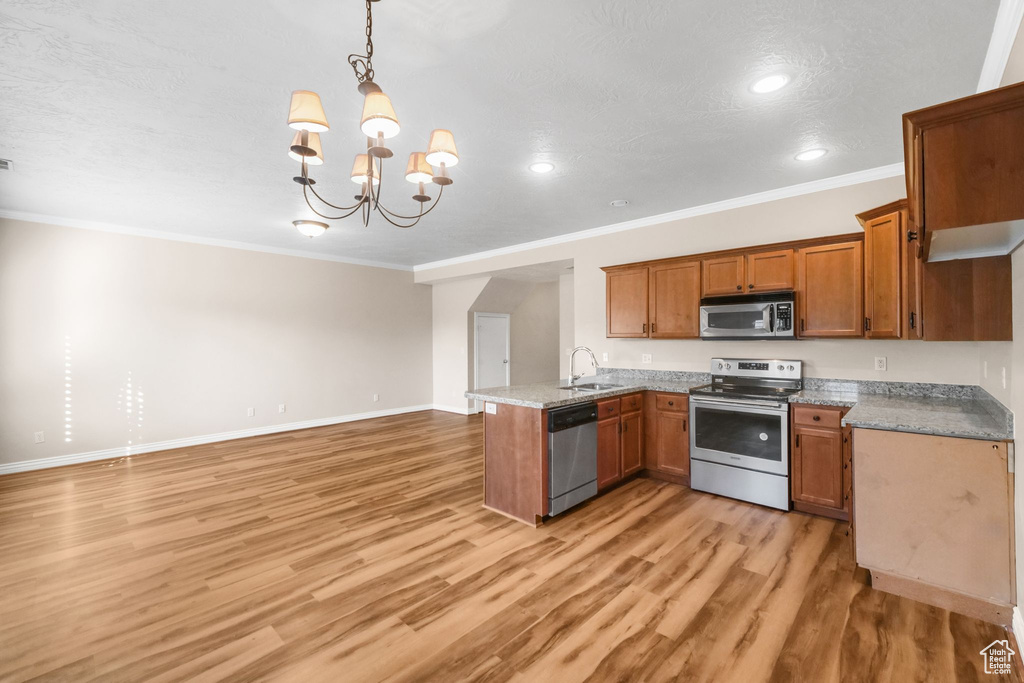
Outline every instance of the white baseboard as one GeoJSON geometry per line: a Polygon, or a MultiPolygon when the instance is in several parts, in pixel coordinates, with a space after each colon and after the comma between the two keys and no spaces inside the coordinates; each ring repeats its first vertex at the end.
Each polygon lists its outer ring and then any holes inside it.
{"type": "Polygon", "coordinates": [[[122,457],[126,456],[257,436],[298,430],[434,409],[456,412],[456,410],[426,404],[296,422],[170,440],[80,453],[5,464],[0,464],[0,475],[122,457]]]}
{"type": "Polygon", "coordinates": [[[1019,643],[1024,636],[1024,616],[1018,606],[1014,606],[1012,614],[1012,630],[1019,643]]]}
{"type": "Polygon", "coordinates": [[[465,407],[459,407],[440,404],[433,404],[432,408],[436,410],[458,414],[463,415],[469,415],[474,414],[479,411],[472,411],[465,407]]]}

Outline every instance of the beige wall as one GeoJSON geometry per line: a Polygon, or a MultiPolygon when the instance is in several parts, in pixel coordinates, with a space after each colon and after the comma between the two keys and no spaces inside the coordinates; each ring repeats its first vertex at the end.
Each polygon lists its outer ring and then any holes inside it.
{"type": "Polygon", "coordinates": [[[559,332],[559,282],[537,283],[528,295],[511,313],[511,384],[515,385],[555,380],[559,378],[559,332]]]}
{"type": "Polygon", "coordinates": [[[600,266],[824,235],[861,232],[854,214],[905,196],[904,178],[894,177],[616,233],[591,237],[434,269],[416,271],[416,281],[425,282],[470,276],[480,272],[573,258],[574,342],[592,347],[599,359],[607,351],[610,361],[601,364],[616,367],[707,371],[712,356],[775,356],[805,360],[807,376],[977,384],[980,380],[981,354],[987,343],[936,343],[856,340],[805,340],[790,342],[722,342],[662,340],[606,339],[605,334],[605,277],[600,266]],[[873,369],[875,356],[886,356],[889,370],[881,373],[873,369]],[[641,354],[652,354],[652,364],[641,365],[641,354]]]}
{"type": "Polygon", "coordinates": [[[407,272],[0,219],[0,406],[0,465],[10,463],[162,441],[420,405],[431,404],[431,293],[407,272]],[[64,385],[71,384],[71,416],[65,416],[64,385]],[[64,442],[64,417],[71,417],[71,442],[64,442]],[[32,443],[35,431],[45,431],[45,443],[32,443]],[[70,356],[70,381],[65,382],[65,355],[70,356]],[[132,413],[128,414],[127,395],[133,398],[132,413]],[[255,407],[255,417],[247,417],[247,407],[255,407]],[[278,414],[279,403],[286,403],[286,413],[278,414]]]}
{"type": "Polygon", "coordinates": [[[568,378],[570,373],[570,352],[575,347],[574,338],[574,275],[570,273],[559,276],[559,335],[560,343],[559,366],[559,378],[568,378]]]}
{"type": "Polygon", "coordinates": [[[472,315],[470,309],[490,279],[482,277],[436,285],[432,287],[432,319],[433,337],[432,352],[433,384],[432,388],[433,402],[439,409],[462,413],[469,413],[474,406],[463,395],[471,385],[472,367],[472,315]]]}

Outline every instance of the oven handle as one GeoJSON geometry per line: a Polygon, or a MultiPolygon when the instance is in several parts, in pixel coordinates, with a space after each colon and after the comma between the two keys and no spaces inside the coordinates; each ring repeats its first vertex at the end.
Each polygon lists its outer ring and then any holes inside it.
{"type": "Polygon", "coordinates": [[[719,399],[699,397],[691,397],[691,404],[699,404],[720,405],[733,406],[745,408],[761,408],[781,410],[788,410],[788,404],[774,403],[761,403],[734,401],[719,399]]]}

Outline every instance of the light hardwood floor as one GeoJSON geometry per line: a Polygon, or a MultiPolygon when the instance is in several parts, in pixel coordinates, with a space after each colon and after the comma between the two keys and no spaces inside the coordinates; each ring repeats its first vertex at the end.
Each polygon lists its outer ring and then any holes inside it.
{"type": "Polygon", "coordinates": [[[635,480],[535,530],[483,509],[480,418],[426,412],[49,470],[0,477],[0,680],[460,681],[705,680],[732,681],[987,681],[979,650],[1006,633],[998,627],[873,590],[852,564],[842,527],[830,521],[797,513],[786,514],[646,479],[635,480]]]}

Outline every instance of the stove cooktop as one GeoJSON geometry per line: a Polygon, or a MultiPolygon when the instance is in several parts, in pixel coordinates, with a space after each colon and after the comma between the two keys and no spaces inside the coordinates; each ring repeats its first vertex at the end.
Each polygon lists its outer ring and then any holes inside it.
{"type": "Polygon", "coordinates": [[[776,387],[770,387],[741,384],[719,384],[702,385],[691,389],[689,393],[698,395],[717,396],[728,398],[735,398],[758,399],[762,400],[769,399],[785,401],[789,396],[798,392],[800,388],[776,387]]]}

